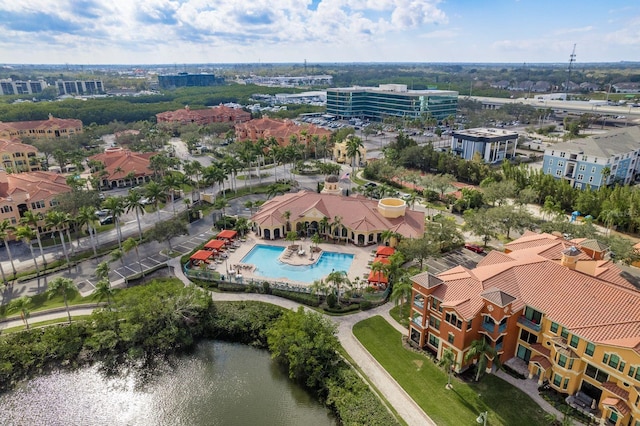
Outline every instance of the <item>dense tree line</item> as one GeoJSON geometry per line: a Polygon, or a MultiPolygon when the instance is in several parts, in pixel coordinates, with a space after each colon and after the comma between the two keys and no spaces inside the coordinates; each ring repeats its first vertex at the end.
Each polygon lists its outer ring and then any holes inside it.
{"type": "Polygon", "coordinates": [[[65,326],[46,327],[5,335],[0,338],[0,392],[9,390],[19,381],[62,366],[73,368],[98,362],[106,373],[112,373],[131,368],[145,368],[172,355],[178,355],[191,348],[204,337],[240,342],[271,350],[274,358],[288,367],[292,378],[318,394],[337,415],[343,424],[393,425],[398,423],[376,396],[351,367],[344,362],[338,352],[339,346],[334,325],[318,314],[288,311],[273,305],[253,302],[214,303],[207,293],[196,287],[184,287],[177,280],[161,280],[115,293],[106,285],[100,292],[100,296],[111,302],[103,308],[96,310],[88,321],[74,322],[65,326]]]}

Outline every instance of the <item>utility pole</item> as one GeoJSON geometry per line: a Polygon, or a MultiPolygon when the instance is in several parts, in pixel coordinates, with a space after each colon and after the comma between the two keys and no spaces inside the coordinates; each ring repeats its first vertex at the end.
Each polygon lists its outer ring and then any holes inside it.
{"type": "Polygon", "coordinates": [[[570,56],[569,65],[567,71],[568,72],[567,77],[565,88],[566,93],[566,97],[565,100],[569,101],[569,87],[571,72],[575,61],[576,53],[575,55],[576,48],[576,44],[574,44],[572,52],[570,56]]]}

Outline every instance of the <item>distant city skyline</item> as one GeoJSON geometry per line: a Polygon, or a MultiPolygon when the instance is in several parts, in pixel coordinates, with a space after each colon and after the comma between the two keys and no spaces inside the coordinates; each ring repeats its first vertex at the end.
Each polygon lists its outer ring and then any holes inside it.
{"type": "Polygon", "coordinates": [[[640,5],[626,0],[595,1],[505,0],[251,0],[146,0],[142,2],[127,0],[0,0],[1,29],[0,62],[7,64],[150,64],[195,63],[260,63],[399,62],[566,63],[575,43],[577,63],[640,61],[640,5]]]}

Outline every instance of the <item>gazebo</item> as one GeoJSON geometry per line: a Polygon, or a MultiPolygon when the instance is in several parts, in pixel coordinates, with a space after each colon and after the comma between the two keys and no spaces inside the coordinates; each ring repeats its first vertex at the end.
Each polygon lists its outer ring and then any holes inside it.
{"type": "Polygon", "coordinates": [[[395,253],[395,249],[391,247],[387,246],[379,246],[376,252],[376,257],[388,257],[395,253]]]}
{"type": "Polygon", "coordinates": [[[374,259],[372,263],[374,264],[377,263],[390,264],[390,259],[389,261],[388,257],[378,257],[374,258],[374,259]]]}
{"type": "Polygon", "coordinates": [[[196,252],[190,257],[190,262],[191,266],[198,266],[201,262],[205,262],[211,258],[214,255],[212,251],[208,250],[200,250],[196,252]]]}
{"type": "Polygon", "coordinates": [[[225,241],[223,240],[216,239],[212,239],[204,245],[204,249],[208,251],[211,251],[216,252],[220,251],[224,248],[225,244],[225,241]]]}
{"type": "Polygon", "coordinates": [[[369,284],[377,288],[381,289],[385,289],[388,284],[388,279],[386,275],[381,271],[371,271],[369,275],[368,280],[369,284]]]}
{"type": "Polygon", "coordinates": [[[233,230],[222,230],[216,237],[217,240],[222,240],[226,242],[231,242],[237,235],[237,231],[233,230]]]}

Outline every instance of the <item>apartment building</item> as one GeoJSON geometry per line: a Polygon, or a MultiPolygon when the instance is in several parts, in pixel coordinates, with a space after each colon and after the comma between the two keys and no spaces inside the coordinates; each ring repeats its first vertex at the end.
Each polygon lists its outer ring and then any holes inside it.
{"type": "Polygon", "coordinates": [[[58,90],[58,95],[71,95],[73,96],[77,95],[81,96],[86,95],[96,95],[105,93],[105,89],[102,80],[96,80],[57,80],[55,84],[58,90]]]}
{"type": "Polygon", "coordinates": [[[456,116],[458,97],[458,92],[442,90],[409,90],[406,85],[398,84],[383,84],[376,87],[357,87],[327,89],[327,113],[342,119],[360,118],[375,121],[381,121],[386,117],[398,117],[410,119],[419,118],[428,114],[441,121],[450,115],[456,116]]]}
{"type": "Polygon", "coordinates": [[[0,95],[13,95],[36,94],[40,93],[49,85],[43,80],[14,80],[10,79],[0,79],[0,95]]]}
{"type": "Polygon", "coordinates": [[[447,347],[455,353],[458,371],[468,368],[473,361],[466,362],[465,356],[473,340],[483,339],[495,349],[500,360],[540,384],[548,382],[549,386],[567,397],[567,402],[604,424],[640,426],[640,291],[620,275],[620,269],[597,252],[599,246],[588,239],[567,241],[554,235],[527,232],[520,238],[506,245],[505,252],[491,251],[473,270],[458,266],[435,276],[426,271],[413,277],[412,310],[408,334],[411,342],[440,358],[447,347]]]}
{"type": "Polygon", "coordinates": [[[99,161],[104,165],[104,168],[94,173],[99,179],[100,188],[116,188],[143,184],[149,181],[153,175],[153,171],[150,166],[151,163],[150,158],[156,154],[156,152],[150,152],[142,153],[132,152],[121,147],[112,147],[107,149],[102,153],[91,156],[88,160],[99,161]]]}
{"type": "Polygon", "coordinates": [[[191,110],[187,104],[186,108],[173,111],[168,111],[156,114],[157,123],[167,123],[184,125],[193,124],[204,125],[212,123],[239,123],[251,120],[251,114],[239,108],[233,108],[221,105],[211,108],[196,110],[191,110]]]}
{"type": "MultiPolygon", "coordinates": [[[[9,174],[4,169],[0,169],[0,221],[7,219],[14,225],[18,224],[26,211],[32,211],[43,216],[58,204],[57,197],[71,191],[64,176],[51,172],[39,171],[9,174]]],[[[44,227],[44,218],[38,226],[44,227]]],[[[10,238],[14,238],[11,234],[10,238]]]]}
{"type": "Polygon", "coordinates": [[[4,170],[11,173],[38,171],[41,169],[41,163],[37,156],[38,150],[33,146],[21,143],[15,140],[9,140],[0,138],[0,156],[4,170]]]}
{"type": "Polygon", "coordinates": [[[310,124],[298,125],[290,120],[279,120],[268,118],[263,118],[259,119],[254,119],[244,123],[236,124],[235,129],[236,139],[256,141],[260,139],[268,140],[273,137],[280,146],[288,146],[293,135],[303,145],[311,152],[315,152],[316,148],[314,144],[315,136],[320,140],[324,139],[330,140],[332,133],[330,130],[310,124]]]}
{"type": "Polygon", "coordinates": [[[640,153],[640,128],[633,126],[614,130],[606,133],[568,142],[555,144],[545,150],[542,171],[556,178],[568,180],[573,187],[581,189],[590,188],[594,189],[615,183],[628,184],[634,182],[640,173],[639,157],[640,153]]]}
{"type": "Polygon", "coordinates": [[[518,133],[511,131],[502,129],[488,128],[476,128],[464,130],[456,131],[452,132],[451,145],[451,149],[454,154],[466,160],[473,160],[475,156],[479,156],[485,163],[498,163],[515,156],[518,138],[518,133]]]}
{"type": "Polygon", "coordinates": [[[22,121],[16,122],[0,122],[0,137],[9,139],[18,138],[49,139],[63,137],[69,137],[83,132],[83,125],[81,120],[75,119],[65,119],[55,118],[50,114],[47,120],[22,121]]]}

